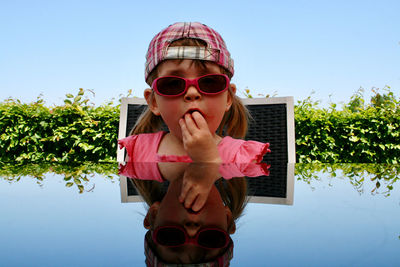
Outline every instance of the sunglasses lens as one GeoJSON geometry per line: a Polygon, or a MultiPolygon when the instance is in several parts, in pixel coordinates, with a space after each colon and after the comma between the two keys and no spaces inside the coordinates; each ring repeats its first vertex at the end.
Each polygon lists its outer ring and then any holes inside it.
{"type": "Polygon", "coordinates": [[[157,84],[156,85],[159,92],[164,95],[169,95],[171,96],[178,95],[184,91],[185,89],[185,84],[186,84],[184,79],[177,77],[164,77],[157,80],[157,84]]]}
{"type": "Polygon", "coordinates": [[[218,93],[224,90],[227,86],[227,79],[222,75],[207,75],[207,76],[200,78],[198,81],[199,86],[202,91],[206,93],[218,93]]]}
{"type": "Polygon", "coordinates": [[[157,234],[156,238],[157,242],[161,245],[168,246],[176,246],[181,245],[185,243],[185,234],[180,229],[176,228],[163,228],[158,231],[157,234]]]}
{"type": "Polygon", "coordinates": [[[200,233],[198,237],[198,243],[202,246],[209,248],[221,248],[225,246],[227,242],[227,236],[224,232],[215,230],[205,230],[200,233]]]}

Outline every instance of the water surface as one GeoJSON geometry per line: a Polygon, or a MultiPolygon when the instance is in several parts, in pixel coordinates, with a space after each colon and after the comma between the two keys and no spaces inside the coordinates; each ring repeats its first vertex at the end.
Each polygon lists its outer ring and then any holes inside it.
{"type": "MultiPolygon", "coordinates": [[[[234,254],[230,266],[396,266],[400,260],[400,218],[399,167],[383,165],[376,167],[369,165],[298,165],[293,181],[293,194],[288,204],[248,203],[243,214],[237,221],[237,232],[231,236],[234,243],[234,254]]],[[[122,202],[122,191],[120,187],[120,178],[112,167],[105,172],[84,167],[80,173],[75,171],[72,178],[68,171],[53,171],[60,167],[45,168],[32,176],[25,171],[20,174],[9,166],[3,165],[0,180],[0,266],[143,266],[145,258],[143,244],[146,231],[142,225],[147,206],[142,202],[122,202]],[[89,169],[85,177],[85,168],[89,169]]]]}

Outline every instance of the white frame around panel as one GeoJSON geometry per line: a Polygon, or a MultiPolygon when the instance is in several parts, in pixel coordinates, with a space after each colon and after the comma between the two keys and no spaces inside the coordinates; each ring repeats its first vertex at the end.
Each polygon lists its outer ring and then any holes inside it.
{"type": "MultiPolygon", "coordinates": [[[[130,104],[143,105],[147,105],[147,103],[144,98],[133,98],[123,97],[122,99],[121,97],[120,113],[119,130],[118,135],[118,139],[122,139],[122,138],[126,137],[127,117],[128,109],[128,105],[130,104]]],[[[118,145],[117,150],[117,160],[118,162],[122,162],[124,161],[125,153],[125,148],[121,149],[120,149],[118,145]]]]}
{"type": "Polygon", "coordinates": [[[294,109],[294,100],[292,96],[287,97],[280,97],[258,98],[246,98],[242,100],[245,105],[255,105],[278,104],[286,104],[286,109],[287,115],[286,113],[287,123],[287,137],[288,159],[288,163],[296,163],[295,136],[295,132],[294,109]]]}

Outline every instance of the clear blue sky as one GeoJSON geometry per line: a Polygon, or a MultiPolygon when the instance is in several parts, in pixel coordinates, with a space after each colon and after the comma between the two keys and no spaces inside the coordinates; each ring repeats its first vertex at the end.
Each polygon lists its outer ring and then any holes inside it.
{"type": "Polygon", "coordinates": [[[144,81],[144,58],[148,44],[153,36],[163,28],[177,21],[199,21],[213,27],[223,36],[235,61],[235,74],[233,81],[243,91],[247,86],[255,96],[277,92],[278,96],[292,95],[297,100],[305,99],[314,90],[314,98],[328,102],[330,94],[333,102],[348,101],[350,97],[360,86],[366,89],[366,96],[372,87],[390,86],[399,97],[400,81],[400,1],[234,1],[153,1],[14,1],[0,0],[0,101],[12,96],[26,102],[34,101],[41,92],[48,105],[61,104],[66,93],[76,93],[79,87],[95,90],[94,103],[100,104],[132,89],[135,96],[141,96],[146,85],[144,81]]]}

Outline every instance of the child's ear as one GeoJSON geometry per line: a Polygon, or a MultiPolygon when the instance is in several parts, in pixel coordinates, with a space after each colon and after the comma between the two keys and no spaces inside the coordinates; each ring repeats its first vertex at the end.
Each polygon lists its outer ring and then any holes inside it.
{"type": "Polygon", "coordinates": [[[233,100],[235,96],[236,92],[236,85],[232,83],[229,85],[230,89],[228,92],[228,96],[226,97],[228,97],[227,102],[226,111],[229,111],[230,107],[232,106],[233,100]]]}
{"type": "Polygon", "coordinates": [[[153,113],[154,115],[159,116],[160,114],[157,103],[155,97],[154,92],[152,89],[148,88],[149,89],[145,89],[144,94],[144,98],[145,98],[149,108],[153,113]]]}
{"type": "Polygon", "coordinates": [[[232,213],[229,207],[227,206],[225,206],[225,210],[227,221],[228,228],[227,230],[229,234],[234,234],[236,230],[236,224],[232,217],[232,213]]]}
{"type": "Polygon", "coordinates": [[[144,219],[143,224],[145,229],[151,229],[151,228],[154,224],[155,218],[158,212],[160,204],[161,203],[157,201],[152,204],[147,212],[147,213],[144,219]]]}

